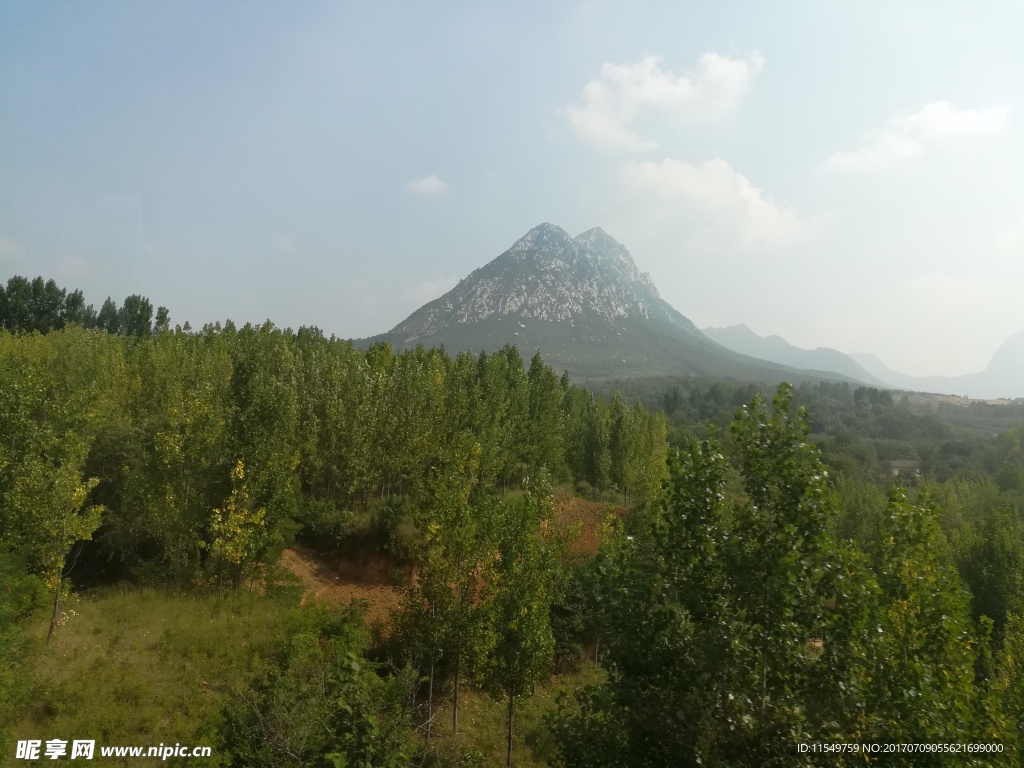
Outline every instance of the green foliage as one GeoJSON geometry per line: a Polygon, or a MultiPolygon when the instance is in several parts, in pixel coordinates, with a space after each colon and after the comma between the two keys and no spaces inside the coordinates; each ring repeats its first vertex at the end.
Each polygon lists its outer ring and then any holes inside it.
{"type": "MultiPolygon", "coordinates": [[[[816,450],[808,443],[806,418],[791,407],[791,390],[781,387],[771,409],[758,397],[738,414],[731,431],[744,489],[739,498],[728,494],[730,468],[717,440],[692,441],[674,462],[665,503],[637,516],[607,547],[601,561],[607,683],[565,703],[552,725],[565,766],[634,765],[814,765],[816,757],[795,752],[799,741],[935,741],[996,733],[1002,710],[975,683],[976,670],[986,678],[985,636],[972,628],[965,591],[949,561],[935,512],[925,498],[917,505],[896,494],[877,528],[876,563],[834,537],[838,504],[816,450]]],[[[927,758],[916,756],[905,764],[924,765],[927,758]]]]}
{"type": "Polygon", "coordinates": [[[397,677],[385,682],[363,657],[365,637],[361,614],[354,609],[342,614],[323,606],[314,606],[294,612],[288,619],[271,655],[260,664],[248,684],[236,691],[225,708],[220,748],[231,756],[231,765],[248,766],[314,765],[327,767],[372,766],[395,768],[409,764],[410,736],[402,711],[403,686],[408,682],[397,677]]]}
{"type": "Polygon", "coordinates": [[[433,671],[457,713],[460,685],[481,684],[499,701],[509,738],[522,711],[526,742],[538,760],[557,750],[564,765],[811,765],[792,750],[798,740],[1000,741],[1015,748],[1024,734],[1021,614],[1024,608],[1024,431],[986,409],[960,408],[965,433],[942,407],[932,413],[878,390],[825,382],[780,389],[770,406],[751,385],[689,380],[597,396],[557,376],[536,354],[526,370],[516,349],[450,358],[440,350],[359,349],[316,330],[214,324],[197,333],[169,327],[168,313],[139,295],[94,311],[80,295],[39,279],[12,278],[0,292],[0,531],[5,546],[0,568],[0,719],[18,721],[27,735],[57,726],[144,740],[167,713],[190,739],[219,736],[235,764],[404,765],[412,753],[406,713],[425,686],[408,671],[387,674],[364,661],[366,642],[359,617],[316,607],[283,619],[276,597],[258,604],[272,614],[263,624],[243,594],[208,603],[186,591],[221,573],[237,587],[299,534],[307,544],[341,551],[356,526],[371,527],[377,544],[418,561],[396,625],[421,679],[433,671]],[[41,663],[30,684],[18,685],[19,670],[38,661],[27,640],[41,588],[65,598],[69,572],[80,586],[123,577],[179,589],[185,596],[140,594],[82,601],[99,614],[56,636],[74,675],[96,678],[97,712],[83,684],[41,663]],[[565,541],[553,528],[550,477],[633,507],[599,555],[566,568],[565,541]],[[538,725],[540,705],[526,695],[544,687],[555,655],[572,660],[597,641],[609,679],[565,700],[549,732],[538,725]],[[917,461],[906,491],[890,491],[892,460],[917,461]],[[163,615],[169,605],[198,612],[194,622],[163,615]],[[696,419],[724,424],[743,402],[749,402],[723,434],[696,419]],[[662,404],[672,418],[645,410],[638,397],[662,404]],[[667,435],[679,446],[666,479],[667,435]]]}
{"type": "Polygon", "coordinates": [[[526,424],[526,450],[523,458],[529,469],[534,472],[544,467],[555,477],[560,478],[566,476],[564,443],[565,435],[563,405],[563,390],[554,371],[544,364],[539,352],[532,358],[528,374],[529,412],[526,424]]]}
{"type": "Polygon", "coordinates": [[[891,491],[888,512],[882,528],[877,571],[881,595],[879,641],[876,648],[870,694],[878,734],[897,741],[930,741],[977,738],[979,731],[974,673],[978,639],[972,631],[967,596],[957,573],[945,555],[946,544],[938,525],[938,512],[927,497],[912,505],[899,488],[891,491]]]}
{"type": "Polygon", "coordinates": [[[484,686],[496,697],[505,699],[508,705],[507,765],[511,765],[515,706],[516,699],[525,695],[541,678],[550,666],[554,650],[554,640],[550,623],[551,605],[560,594],[562,582],[560,542],[550,530],[553,510],[549,475],[543,470],[527,484],[524,498],[506,505],[495,518],[494,538],[496,546],[490,598],[496,641],[489,657],[484,686]]]}
{"type": "Polygon", "coordinates": [[[81,290],[69,292],[51,280],[44,281],[40,276],[32,280],[19,276],[12,276],[5,287],[0,284],[0,327],[14,333],[48,333],[73,324],[84,328],[104,330],[110,333],[138,337],[144,337],[167,330],[169,326],[169,312],[164,306],[158,309],[154,326],[152,305],[148,299],[139,295],[127,296],[120,308],[108,297],[98,313],[92,305],[86,305],[81,290]]]}
{"type": "Polygon", "coordinates": [[[22,710],[28,701],[30,692],[30,681],[27,662],[30,658],[31,650],[26,624],[28,619],[39,612],[45,604],[47,597],[45,586],[38,577],[26,574],[24,559],[4,544],[0,549],[0,596],[0,754],[10,754],[16,734],[13,728],[16,713],[22,710]]]}
{"type": "Polygon", "coordinates": [[[264,509],[253,509],[250,492],[245,480],[244,462],[238,461],[232,472],[232,491],[223,508],[213,510],[210,527],[211,536],[210,553],[216,567],[227,571],[237,592],[246,575],[250,574],[259,561],[264,548],[263,539],[266,525],[264,509]]]}
{"type": "Polygon", "coordinates": [[[486,498],[470,498],[478,467],[479,448],[474,444],[467,452],[465,462],[450,474],[432,473],[423,495],[420,526],[424,533],[423,543],[415,554],[419,568],[416,578],[409,583],[403,597],[403,610],[398,619],[403,644],[422,673],[433,678],[436,672],[446,672],[453,677],[453,731],[457,732],[460,682],[463,677],[471,677],[479,671],[495,640],[488,602],[483,590],[492,577],[492,552],[488,529],[493,513],[494,502],[486,498]]]}
{"type": "Polygon", "coordinates": [[[490,583],[492,608],[497,636],[497,641],[490,658],[486,684],[494,693],[507,699],[524,695],[547,669],[555,646],[549,623],[550,605],[559,592],[558,555],[548,531],[553,514],[550,481],[543,471],[532,481],[522,499],[507,504],[495,518],[495,560],[490,583]]]}
{"type": "MultiPolygon", "coordinates": [[[[392,509],[405,509],[433,472],[453,472],[475,445],[477,467],[471,490],[474,498],[519,486],[525,476],[545,467],[555,476],[587,470],[569,451],[572,435],[589,428],[599,433],[587,458],[603,491],[608,485],[607,419],[587,424],[588,412],[608,411],[582,390],[562,382],[536,356],[527,373],[517,351],[510,346],[493,355],[447,357],[441,351],[418,349],[396,355],[386,344],[363,351],[307,328],[294,335],[271,326],[208,325],[199,333],[167,329],[166,313],[158,313],[159,332],[148,336],[149,302],[135,295],[120,310],[110,301],[95,321],[120,337],[70,327],[42,336],[3,334],[0,344],[0,378],[9,383],[0,394],[0,420],[11,440],[0,446],[0,531],[18,541],[50,530],[33,522],[36,508],[62,509],[47,493],[80,500],[74,517],[66,514],[68,544],[95,536],[81,551],[80,577],[93,583],[124,576],[155,584],[169,578],[182,590],[224,563],[212,512],[226,509],[232,497],[232,467],[238,459],[244,463],[251,510],[265,510],[257,560],[271,561],[306,525],[305,540],[329,530],[336,544],[353,513],[368,514],[386,499],[392,509]]],[[[627,410],[629,436],[618,455],[621,481],[634,499],[652,494],[665,444],[656,419],[635,408],[627,410]]],[[[3,295],[9,309],[14,294],[31,297],[34,283],[15,281],[3,295]]],[[[51,571],[61,557],[59,542],[49,557],[51,571]]],[[[393,529],[408,528],[410,519],[392,519],[393,529]]]]}
{"type": "Polygon", "coordinates": [[[550,624],[553,637],[556,659],[563,665],[574,668],[582,661],[586,647],[598,639],[598,562],[596,558],[589,558],[569,565],[566,570],[564,587],[557,599],[551,605],[550,624]]]}
{"type": "Polygon", "coordinates": [[[1019,762],[1024,741],[1024,617],[1020,614],[1012,614],[1007,617],[1003,645],[997,657],[997,664],[992,682],[991,691],[994,698],[993,706],[1002,716],[1002,722],[995,722],[1003,727],[994,730],[992,737],[1000,740],[1011,749],[1016,747],[1019,762]]]}
{"type": "Polygon", "coordinates": [[[194,337],[183,333],[161,334],[151,343],[133,347],[123,376],[121,395],[127,405],[108,423],[114,440],[125,434],[130,440],[114,446],[114,454],[106,461],[96,455],[101,480],[109,478],[105,490],[110,511],[102,535],[104,542],[136,573],[154,572],[158,578],[171,577],[180,589],[200,574],[211,510],[222,504],[231,491],[228,435],[232,370],[227,341],[222,335],[208,334],[194,337]],[[134,471],[120,472],[126,461],[134,471]]]}
{"type": "Polygon", "coordinates": [[[30,572],[41,577],[54,598],[51,636],[58,616],[60,599],[66,594],[65,567],[74,547],[91,538],[100,522],[102,507],[89,503],[89,494],[99,480],[83,477],[82,473],[96,421],[98,390],[96,378],[91,378],[89,348],[94,339],[79,329],[51,340],[35,335],[19,340],[0,335],[0,433],[6,437],[0,445],[0,540],[23,552],[30,572]]]}
{"type": "Polygon", "coordinates": [[[131,295],[126,298],[118,312],[117,321],[119,333],[129,336],[138,337],[149,337],[153,331],[152,323],[153,307],[149,300],[139,295],[131,295]]]}
{"type": "Polygon", "coordinates": [[[584,474],[598,495],[607,489],[611,481],[610,427],[608,407],[602,398],[591,397],[587,409],[584,436],[584,474]]]}

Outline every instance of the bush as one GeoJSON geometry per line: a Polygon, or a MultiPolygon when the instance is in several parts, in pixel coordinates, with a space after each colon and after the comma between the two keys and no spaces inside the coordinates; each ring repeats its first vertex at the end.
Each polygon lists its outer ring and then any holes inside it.
{"type": "Polygon", "coordinates": [[[362,654],[366,643],[366,629],[359,609],[343,611],[316,604],[294,610],[285,620],[274,651],[258,667],[248,684],[238,689],[224,710],[221,750],[232,756],[232,765],[251,767],[290,765],[345,766],[362,765],[396,766],[408,764],[411,736],[402,707],[405,681],[397,678],[383,680],[362,654]]]}

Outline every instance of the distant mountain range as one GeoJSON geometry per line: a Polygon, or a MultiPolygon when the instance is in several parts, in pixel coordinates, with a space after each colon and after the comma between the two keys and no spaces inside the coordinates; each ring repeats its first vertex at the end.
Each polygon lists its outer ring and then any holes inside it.
{"type": "Polygon", "coordinates": [[[735,351],[754,357],[800,368],[813,368],[833,371],[872,386],[903,390],[967,396],[972,398],[987,399],[1024,397],[1024,330],[1012,335],[994,354],[988,367],[983,372],[955,377],[934,376],[930,377],[909,376],[889,369],[876,355],[869,353],[845,354],[831,348],[804,349],[794,346],[778,335],[763,337],[758,335],[744,324],[722,328],[706,328],[702,331],[710,338],[735,351]]]}
{"type": "Polygon", "coordinates": [[[575,380],[599,380],[651,376],[697,376],[773,384],[784,380],[796,383],[828,379],[881,387],[968,395],[975,397],[1024,396],[1024,331],[1004,343],[985,372],[963,377],[908,377],[889,370],[873,355],[847,355],[827,347],[804,351],[778,336],[760,337],[744,325],[700,330],[660,296],[649,275],[640,272],[626,248],[598,227],[573,237],[563,229],[547,222],[533,228],[504,252],[467,276],[445,295],[421,307],[387,333],[354,342],[362,348],[384,340],[396,348],[443,346],[449,353],[491,351],[513,343],[526,359],[539,350],[547,363],[559,371],[566,369],[575,380]]]}
{"type": "Polygon", "coordinates": [[[892,384],[881,376],[872,374],[869,369],[851,357],[834,349],[824,347],[808,350],[794,346],[778,335],[762,337],[745,325],[741,324],[722,328],[703,328],[703,334],[734,351],[754,357],[798,368],[834,371],[857,381],[877,387],[892,388],[892,384]]]}
{"type": "Polygon", "coordinates": [[[639,271],[627,249],[598,227],[574,237],[559,227],[546,223],[532,229],[498,257],[468,275],[449,292],[421,307],[387,333],[355,341],[361,347],[385,340],[397,348],[444,346],[448,352],[495,350],[508,343],[514,344],[527,359],[538,349],[547,363],[559,371],[565,368],[576,381],[663,375],[688,375],[770,383],[826,379],[847,380],[845,375],[823,371],[809,371],[740,354],[708,338],[689,320],[661,298],[649,276],[639,271]]]}
{"type": "Polygon", "coordinates": [[[977,373],[953,377],[940,376],[924,377],[908,376],[891,370],[873,353],[855,353],[850,356],[872,374],[889,382],[895,387],[900,389],[956,395],[965,395],[972,398],[987,399],[1024,397],[1024,329],[1010,336],[994,353],[986,369],[977,373]]]}

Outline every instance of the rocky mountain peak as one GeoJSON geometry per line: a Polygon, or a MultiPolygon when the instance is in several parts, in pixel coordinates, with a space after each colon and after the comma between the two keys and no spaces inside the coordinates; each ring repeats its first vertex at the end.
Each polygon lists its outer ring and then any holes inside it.
{"type": "Polygon", "coordinates": [[[577,236],[574,240],[586,253],[593,264],[609,281],[638,283],[655,296],[660,297],[649,275],[640,272],[627,249],[598,226],[577,236]]]}
{"type": "Polygon", "coordinates": [[[510,250],[522,250],[528,247],[564,247],[567,242],[573,240],[567,231],[551,223],[545,222],[534,227],[516,242],[510,250]]]}
{"type": "Polygon", "coordinates": [[[480,322],[494,315],[514,316],[521,321],[528,319],[573,323],[599,320],[607,322],[631,318],[651,319],[657,317],[679,327],[696,332],[691,323],[674,310],[661,299],[649,276],[640,272],[625,248],[599,228],[594,228],[574,238],[556,224],[544,223],[533,228],[495,259],[473,272],[442,297],[422,307],[389,333],[407,344],[458,324],[480,322]]]}

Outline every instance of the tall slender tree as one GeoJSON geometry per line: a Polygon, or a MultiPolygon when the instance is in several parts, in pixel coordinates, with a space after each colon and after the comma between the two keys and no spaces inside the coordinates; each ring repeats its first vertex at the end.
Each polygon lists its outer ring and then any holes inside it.
{"type": "Polygon", "coordinates": [[[553,510],[549,475],[543,470],[530,479],[524,498],[510,503],[495,517],[496,560],[493,571],[491,602],[497,639],[489,661],[486,685],[494,696],[505,700],[507,708],[506,766],[511,766],[516,701],[528,693],[548,668],[555,647],[550,624],[550,607],[559,590],[558,557],[549,533],[553,510]]]}

